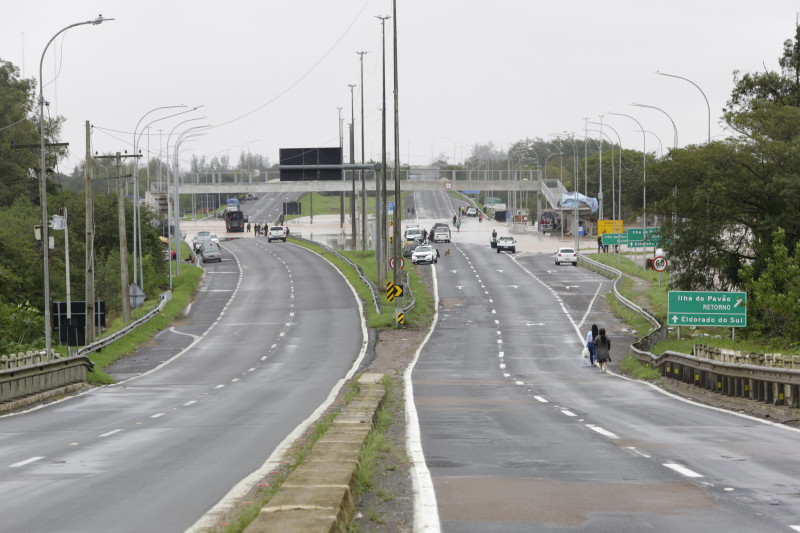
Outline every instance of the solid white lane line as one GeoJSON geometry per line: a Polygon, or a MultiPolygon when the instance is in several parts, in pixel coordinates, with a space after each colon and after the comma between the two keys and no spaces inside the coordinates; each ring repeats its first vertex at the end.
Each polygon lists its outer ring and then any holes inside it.
{"type": "Polygon", "coordinates": [[[10,468],[16,468],[21,467],[34,462],[44,459],[44,456],[40,456],[36,457],[33,457],[23,461],[10,465],[10,468]]]}
{"type": "Polygon", "coordinates": [[[705,477],[700,474],[693,471],[681,465],[674,463],[664,463],[663,466],[671,469],[687,477],[696,478],[705,477]]]}

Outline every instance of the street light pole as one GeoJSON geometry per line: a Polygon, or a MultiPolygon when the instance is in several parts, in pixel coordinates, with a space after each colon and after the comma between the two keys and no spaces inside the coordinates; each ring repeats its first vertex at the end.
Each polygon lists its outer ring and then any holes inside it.
{"type": "Polygon", "coordinates": [[[402,208],[400,193],[400,165],[399,142],[399,92],[398,69],[397,9],[397,0],[393,0],[392,5],[393,35],[393,57],[394,91],[394,170],[395,199],[393,222],[394,222],[393,241],[393,258],[394,262],[393,279],[394,284],[402,283],[401,270],[398,265],[402,262],[400,240],[401,240],[400,223],[400,216],[402,208]]]}
{"type": "MultiPolygon", "coordinates": [[[[172,228],[172,234],[174,237],[174,243],[176,255],[175,268],[175,276],[177,277],[179,273],[180,249],[179,233],[177,231],[177,226],[173,221],[172,228]]],[[[167,157],[169,160],[169,149],[171,136],[179,126],[188,122],[205,119],[207,117],[198,117],[185,120],[175,125],[168,136],[166,149],[167,153],[167,157]]],[[[169,181],[167,184],[167,193],[168,215],[167,219],[168,237],[169,239],[169,231],[172,205],[169,200],[169,181]]],[[[173,199],[175,215],[175,220],[177,220],[179,211],[179,199],[177,195],[173,195],[173,199]]],[[[178,177],[175,173],[175,166],[173,166],[173,175],[174,187],[177,192],[177,181],[178,177]]],[[[172,278],[172,261],[170,261],[170,291],[173,287],[172,278]]]]}
{"type": "Polygon", "coordinates": [[[674,132],[673,147],[677,150],[678,144],[678,131],[674,121],[668,113],[662,109],[658,107],[650,105],[642,104],[634,102],[632,104],[633,106],[650,108],[655,109],[667,116],[671,123],[673,127],[674,132]]]}
{"type": "Polygon", "coordinates": [[[134,169],[133,176],[134,187],[133,234],[133,241],[134,245],[133,250],[133,284],[137,285],[137,247],[138,245],[139,268],[139,281],[144,290],[142,253],[141,238],[141,220],[139,200],[138,174],[139,170],[139,154],[137,150],[140,138],[146,128],[154,123],[180,114],[180,113],[157,119],[147,124],[137,136],[141,122],[150,114],[158,110],[164,109],[185,108],[185,105],[167,106],[157,107],[149,111],[142,116],[134,129],[133,138],[134,169]]]}
{"type": "MultiPolygon", "coordinates": [[[[343,157],[343,132],[342,113],[343,107],[337,107],[338,113],[338,117],[339,139],[340,157],[343,157]]],[[[344,198],[345,194],[342,190],[340,193],[340,229],[343,231],[345,213],[345,207],[344,198]]],[[[344,179],[344,170],[341,174],[343,181],[344,179]]]]}
{"type": "MultiPolygon", "coordinates": [[[[357,248],[356,202],[355,170],[351,170],[352,191],[351,202],[351,227],[353,242],[353,250],[357,248]]],[[[354,130],[354,91],[355,84],[348,84],[351,94],[351,119],[349,135],[350,153],[350,163],[355,165],[355,154],[354,141],[355,137],[354,130]]]]}
{"type": "MultiPolygon", "coordinates": [[[[365,170],[359,170],[361,179],[361,192],[362,196],[361,200],[362,210],[362,250],[367,250],[367,204],[365,180],[365,170]]],[[[361,85],[361,154],[362,164],[365,164],[365,145],[364,122],[364,88],[363,65],[363,57],[368,51],[360,51],[356,52],[360,57],[361,85]]]]}
{"type": "Polygon", "coordinates": [[[381,21],[381,31],[382,43],[381,47],[382,59],[382,151],[380,185],[381,183],[381,200],[378,218],[379,220],[378,225],[379,227],[377,235],[378,242],[376,248],[380,250],[377,259],[377,273],[378,287],[383,287],[385,283],[385,265],[387,252],[385,235],[387,223],[387,215],[386,168],[387,163],[386,154],[386,67],[385,40],[385,22],[390,16],[377,16],[381,21]]]}
{"type": "MultiPolygon", "coordinates": [[[[643,218],[642,216],[643,224],[643,235],[644,241],[642,243],[646,245],[647,240],[646,239],[647,235],[646,230],[647,226],[646,209],[646,136],[644,128],[638,120],[632,116],[625,114],[609,112],[609,114],[626,117],[634,121],[639,126],[643,139],[643,218]]],[[[645,259],[646,255],[646,246],[643,246],[643,260],[644,264],[643,266],[646,270],[646,263],[645,259]]]]}
{"type": "Polygon", "coordinates": [[[105,21],[115,20],[100,15],[93,20],[76,23],[64,27],[51,37],[44,49],[40,60],[39,77],[39,109],[40,131],[40,173],[39,188],[41,212],[41,228],[43,259],[44,310],[45,328],[45,350],[49,357],[52,346],[52,322],[50,304],[49,244],[47,208],[46,173],[44,108],[45,102],[43,94],[43,62],[49,45],[62,33],[74,27],[87,24],[98,25],[105,21]]]}
{"type": "Polygon", "coordinates": [[[711,125],[711,112],[709,103],[707,98],[705,94],[701,88],[696,83],[689,79],[684,77],[665,73],[657,71],[656,74],[670,77],[682,79],[690,83],[696,87],[700,91],[704,98],[707,106],[708,120],[707,143],[710,143],[711,139],[710,131],[711,125]]]}

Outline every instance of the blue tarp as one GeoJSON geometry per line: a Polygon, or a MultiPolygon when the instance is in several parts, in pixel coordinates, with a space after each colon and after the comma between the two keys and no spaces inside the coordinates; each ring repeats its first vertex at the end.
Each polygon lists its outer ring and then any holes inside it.
{"type": "MultiPolygon", "coordinates": [[[[571,192],[569,193],[562,193],[559,202],[559,207],[565,209],[574,209],[576,205],[576,201],[589,207],[594,214],[598,209],[598,203],[596,198],[589,198],[577,192],[571,192]]],[[[578,205],[578,209],[583,206],[578,205]]]]}

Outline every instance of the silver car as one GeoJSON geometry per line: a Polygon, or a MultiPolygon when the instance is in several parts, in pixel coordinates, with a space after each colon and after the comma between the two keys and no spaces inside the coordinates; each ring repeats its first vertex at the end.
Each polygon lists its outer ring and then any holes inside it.
{"type": "Polygon", "coordinates": [[[214,262],[221,262],[221,252],[219,246],[216,245],[209,242],[203,246],[201,254],[203,263],[214,262]]]}

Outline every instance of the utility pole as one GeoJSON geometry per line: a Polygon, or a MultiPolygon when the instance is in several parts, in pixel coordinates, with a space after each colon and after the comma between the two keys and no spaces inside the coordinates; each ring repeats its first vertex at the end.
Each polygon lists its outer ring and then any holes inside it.
{"type": "Polygon", "coordinates": [[[132,157],[140,157],[137,155],[122,155],[119,151],[113,156],[96,156],[96,158],[113,158],[115,161],[117,184],[118,218],[119,222],[120,258],[120,267],[122,298],[122,306],[123,320],[125,323],[130,322],[131,315],[130,306],[130,289],[128,285],[129,278],[128,263],[128,256],[125,215],[125,203],[123,179],[130,176],[122,176],[121,171],[123,158],[132,157]]]}
{"type": "Polygon", "coordinates": [[[121,171],[122,164],[120,152],[116,152],[117,186],[118,215],[119,225],[120,257],[121,287],[123,321],[126,323],[130,322],[131,317],[129,296],[128,291],[128,255],[125,216],[125,206],[124,201],[123,178],[121,171]]]}
{"type": "Polygon", "coordinates": [[[87,345],[95,341],[95,300],[94,277],[94,223],[93,194],[90,169],[91,157],[91,127],[88,119],[85,124],[86,128],[86,152],[84,174],[86,191],[85,196],[85,284],[86,318],[85,341],[87,345]]]}
{"type": "MultiPolygon", "coordinates": [[[[367,199],[365,181],[365,172],[362,168],[360,171],[361,185],[361,192],[362,196],[361,200],[362,218],[362,250],[367,250],[367,199]]],[[[363,56],[369,52],[363,51],[355,52],[360,55],[361,83],[361,152],[362,165],[365,163],[364,117],[364,89],[363,66],[363,56]]]]}

